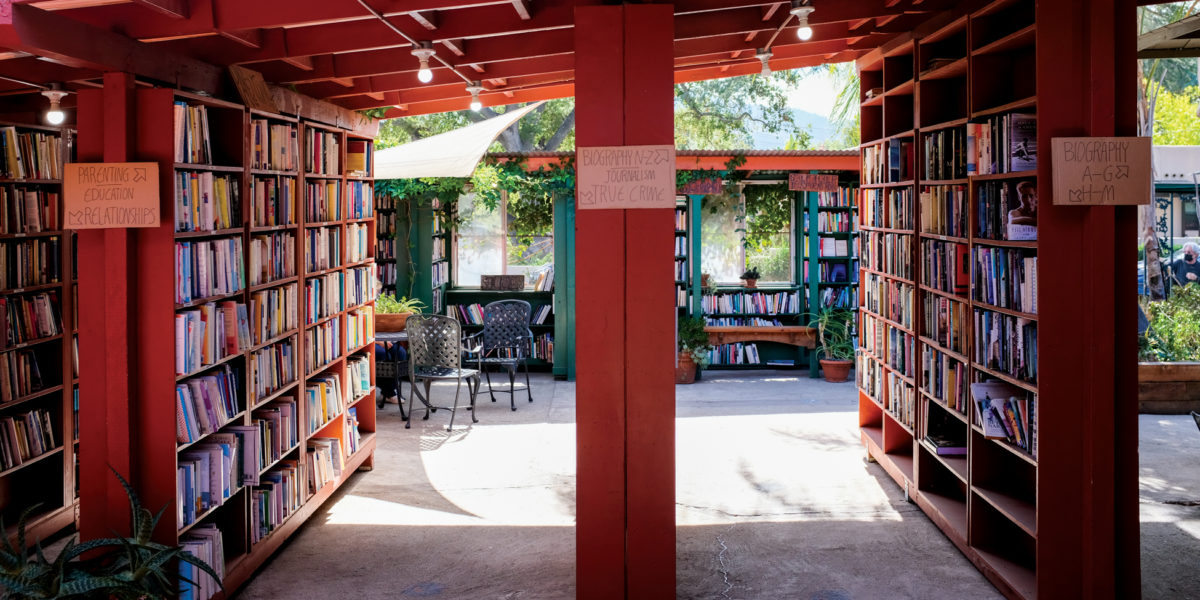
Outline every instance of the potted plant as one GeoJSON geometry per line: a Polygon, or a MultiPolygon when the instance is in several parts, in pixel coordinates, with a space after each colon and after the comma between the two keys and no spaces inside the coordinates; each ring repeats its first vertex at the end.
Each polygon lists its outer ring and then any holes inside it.
{"type": "Polygon", "coordinates": [[[744,287],[749,288],[756,288],[757,281],[761,276],[757,267],[752,267],[744,272],[741,278],[743,281],[744,287]]]}
{"type": "Polygon", "coordinates": [[[704,329],[705,321],[702,317],[683,316],[678,319],[678,359],[676,369],[676,384],[689,384],[694,382],[697,369],[702,368],[708,364],[708,354],[711,348],[708,336],[704,329]]]}
{"type": "Polygon", "coordinates": [[[381,294],[376,301],[375,310],[375,331],[380,332],[397,332],[404,331],[407,318],[413,314],[422,312],[424,305],[419,299],[404,297],[397,298],[393,295],[381,294]]]}
{"type": "Polygon", "coordinates": [[[845,382],[853,365],[855,347],[852,324],[853,312],[841,309],[834,309],[821,312],[809,326],[817,329],[819,350],[823,358],[819,360],[826,382],[845,382]]]}

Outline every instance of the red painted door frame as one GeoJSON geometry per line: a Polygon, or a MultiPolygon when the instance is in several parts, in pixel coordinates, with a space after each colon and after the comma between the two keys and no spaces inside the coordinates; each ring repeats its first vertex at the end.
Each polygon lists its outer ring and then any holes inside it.
{"type": "MultiPolygon", "coordinates": [[[[675,595],[675,545],[674,302],[672,270],[673,209],[581,210],[576,216],[577,454],[577,598],[669,598],[675,595]]],[[[575,15],[577,146],[604,146],[673,144],[673,9],[671,5],[578,6],[575,15]]]]}

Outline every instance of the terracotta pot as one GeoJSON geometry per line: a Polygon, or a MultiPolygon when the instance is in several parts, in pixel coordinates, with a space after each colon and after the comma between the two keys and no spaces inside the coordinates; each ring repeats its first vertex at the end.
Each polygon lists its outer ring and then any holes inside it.
{"type": "Polygon", "coordinates": [[[689,352],[679,352],[678,357],[678,364],[675,371],[675,382],[678,384],[690,384],[694,383],[697,369],[697,365],[689,352]]]}
{"type": "Polygon", "coordinates": [[[701,287],[705,288],[709,287],[710,274],[701,274],[701,287]]]}
{"type": "Polygon", "coordinates": [[[414,313],[375,314],[375,332],[400,332],[405,330],[406,320],[414,313]]]}
{"type": "Polygon", "coordinates": [[[854,361],[846,360],[820,359],[820,364],[824,375],[824,379],[828,382],[838,383],[847,381],[850,370],[854,361]]]}
{"type": "Polygon", "coordinates": [[[757,285],[757,279],[743,279],[743,284],[745,288],[751,289],[755,289],[757,285]]]}

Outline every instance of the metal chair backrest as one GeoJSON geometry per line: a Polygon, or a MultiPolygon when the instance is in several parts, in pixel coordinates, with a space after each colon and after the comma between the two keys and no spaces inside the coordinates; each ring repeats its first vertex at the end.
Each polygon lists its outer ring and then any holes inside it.
{"type": "Polygon", "coordinates": [[[460,369],[462,348],[461,335],[461,326],[455,318],[439,315],[416,314],[409,317],[405,324],[409,339],[409,355],[410,371],[416,367],[438,367],[452,369],[460,369]]]}
{"type": "Polygon", "coordinates": [[[488,304],[484,307],[483,334],[483,349],[484,353],[497,349],[513,348],[524,354],[530,335],[531,305],[525,300],[500,300],[488,304]]]}

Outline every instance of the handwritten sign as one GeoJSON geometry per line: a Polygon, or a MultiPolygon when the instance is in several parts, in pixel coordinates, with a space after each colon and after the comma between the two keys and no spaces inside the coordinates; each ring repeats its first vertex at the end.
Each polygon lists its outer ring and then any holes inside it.
{"type": "Polygon", "coordinates": [[[1151,177],[1151,140],[1147,137],[1090,137],[1086,138],[1052,138],[1053,200],[1054,205],[1149,205],[1152,190],[1151,177]]]}
{"type": "Polygon", "coordinates": [[[790,173],[788,181],[788,190],[793,191],[836,192],[838,188],[838,176],[826,174],[790,173]]]}
{"type": "Polygon", "coordinates": [[[66,229],[97,229],[143,227],[157,227],[160,223],[158,163],[153,162],[139,163],[70,163],[65,165],[63,183],[66,229]]]}
{"type": "Polygon", "coordinates": [[[701,195],[722,194],[724,190],[723,182],[719,179],[709,178],[693,180],[677,190],[679,194],[701,195]]]}
{"type": "Polygon", "coordinates": [[[577,148],[578,189],[577,202],[578,209],[624,209],[673,208],[675,204],[676,187],[675,182],[675,153],[673,145],[648,145],[644,146],[582,147],[577,148]]]}
{"type": "Polygon", "coordinates": [[[234,84],[244,104],[249,108],[278,114],[279,109],[261,72],[231,64],[229,71],[234,84]]]}

